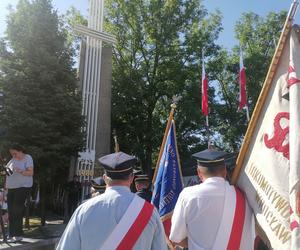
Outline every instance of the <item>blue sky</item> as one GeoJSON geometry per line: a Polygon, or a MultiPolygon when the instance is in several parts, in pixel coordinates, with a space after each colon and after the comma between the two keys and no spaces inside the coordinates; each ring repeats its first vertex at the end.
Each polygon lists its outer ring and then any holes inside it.
{"type": "MultiPolygon", "coordinates": [[[[262,16],[266,16],[268,12],[273,11],[277,12],[281,10],[288,10],[292,1],[282,0],[215,0],[203,0],[204,5],[208,10],[210,12],[218,9],[222,12],[223,16],[223,26],[224,30],[220,36],[218,43],[229,49],[230,48],[238,43],[234,37],[234,27],[235,23],[240,17],[243,12],[251,11],[258,14],[262,16]]],[[[87,16],[88,0],[53,0],[53,5],[60,13],[64,13],[70,6],[73,6],[80,10],[85,15],[87,16]]],[[[2,37],[5,29],[5,19],[8,12],[7,11],[6,6],[9,4],[15,6],[18,0],[0,0],[0,37],[2,37]]],[[[300,23],[300,10],[296,17],[295,23],[300,23]]]]}

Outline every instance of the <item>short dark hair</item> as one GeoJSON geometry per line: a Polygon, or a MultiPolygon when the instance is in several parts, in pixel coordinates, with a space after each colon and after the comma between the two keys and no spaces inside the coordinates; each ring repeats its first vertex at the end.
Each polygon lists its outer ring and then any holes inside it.
{"type": "Polygon", "coordinates": [[[202,171],[204,175],[210,176],[214,176],[219,174],[226,169],[225,165],[219,165],[207,167],[199,165],[198,164],[198,168],[201,168],[201,172],[202,171]]]}
{"type": "Polygon", "coordinates": [[[24,147],[17,143],[15,143],[10,145],[9,146],[9,150],[15,150],[20,151],[24,153],[25,152],[24,147]]]}
{"type": "Polygon", "coordinates": [[[128,173],[124,173],[116,172],[105,171],[106,176],[110,177],[113,180],[128,180],[131,176],[133,173],[133,171],[129,171],[128,173]]]}

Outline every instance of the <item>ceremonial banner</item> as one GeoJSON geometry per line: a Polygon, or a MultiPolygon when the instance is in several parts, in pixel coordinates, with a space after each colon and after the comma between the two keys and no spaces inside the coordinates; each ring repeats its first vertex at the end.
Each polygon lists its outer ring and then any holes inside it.
{"type": "Polygon", "coordinates": [[[176,203],[179,195],[183,188],[181,169],[179,161],[177,146],[176,141],[175,124],[173,119],[168,132],[166,141],[163,147],[163,153],[160,159],[159,165],[156,171],[156,178],[154,181],[154,189],[151,203],[157,208],[164,226],[166,235],[169,236],[171,225],[171,217],[176,203]]]}
{"type": "Polygon", "coordinates": [[[299,230],[299,218],[297,214],[297,197],[300,190],[299,184],[300,176],[300,82],[300,48],[299,38],[300,30],[298,26],[294,26],[291,30],[283,31],[283,41],[278,47],[268,74],[273,74],[271,78],[267,79],[264,86],[253,115],[255,122],[250,123],[245,139],[244,144],[248,147],[242,147],[237,164],[238,165],[233,175],[233,181],[238,176],[237,172],[241,170],[237,183],[246,194],[248,201],[254,212],[258,224],[264,232],[268,239],[270,244],[273,249],[300,249],[299,230]]]}

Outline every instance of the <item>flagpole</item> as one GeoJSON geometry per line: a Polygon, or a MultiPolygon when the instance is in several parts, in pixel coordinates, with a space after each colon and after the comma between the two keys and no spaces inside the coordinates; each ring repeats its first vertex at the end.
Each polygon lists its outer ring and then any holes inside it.
{"type": "Polygon", "coordinates": [[[174,112],[177,106],[176,106],[175,102],[171,104],[171,111],[170,111],[168,119],[166,128],[164,134],[163,140],[161,145],[159,154],[158,159],[156,163],[155,171],[153,176],[152,183],[154,183],[156,178],[159,165],[163,152],[164,147],[167,137],[168,132],[172,123],[173,118],[174,114],[174,112]]]}
{"type": "Polygon", "coordinates": [[[116,131],[114,128],[113,133],[113,135],[115,147],[114,148],[115,152],[119,152],[120,150],[119,149],[119,145],[117,137],[116,131]]]}
{"type": "Polygon", "coordinates": [[[208,145],[207,143],[208,147],[209,150],[211,146],[210,139],[210,134],[209,127],[209,123],[208,114],[206,117],[206,129],[208,141],[208,145]]]}
{"type": "Polygon", "coordinates": [[[250,120],[249,111],[248,105],[245,106],[246,112],[247,120],[248,124],[250,120]]]}
{"type": "Polygon", "coordinates": [[[280,38],[271,62],[261,93],[258,99],[249,124],[242,146],[236,162],[236,166],[233,173],[231,181],[232,184],[236,184],[239,176],[246,153],[250,144],[250,140],[254,132],[255,126],[256,125],[268,93],[278,65],[279,60],[282,54],[284,45],[293,23],[294,17],[298,8],[299,3],[298,0],[294,0],[292,3],[285,22],[283,29],[281,33],[280,38]]]}

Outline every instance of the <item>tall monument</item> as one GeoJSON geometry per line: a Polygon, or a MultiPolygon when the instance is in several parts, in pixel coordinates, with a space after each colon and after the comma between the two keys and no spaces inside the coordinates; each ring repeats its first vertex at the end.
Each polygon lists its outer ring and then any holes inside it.
{"type": "MultiPolygon", "coordinates": [[[[95,160],[99,157],[110,152],[111,96],[112,51],[111,45],[116,41],[114,36],[103,32],[103,24],[104,0],[89,0],[89,15],[87,27],[79,25],[73,27],[75,31],[85,36],[81,44],[79,71],[79,76],[81,85],[83,106],[82,113],[85,118],[85,125],[83,129],[86,135],[86,140],[85,151],[79,153],[76,165],[76,172],[83,183],[88,183],[94,175],[95,164],[95,160]],[[106,46],[102,43],[105,42],[106,46]]],[[[89,192],[87,186],[83,191],[83,196],[89,192]]]]}

